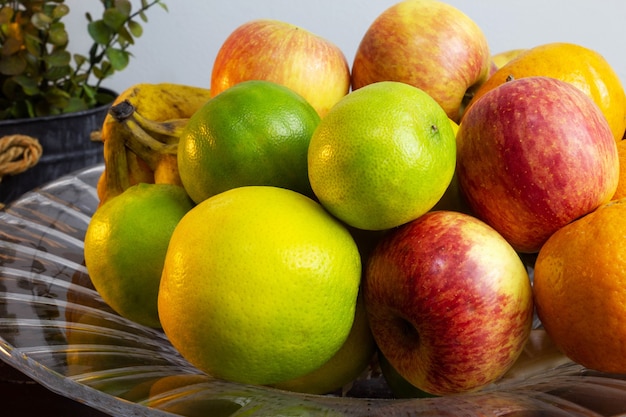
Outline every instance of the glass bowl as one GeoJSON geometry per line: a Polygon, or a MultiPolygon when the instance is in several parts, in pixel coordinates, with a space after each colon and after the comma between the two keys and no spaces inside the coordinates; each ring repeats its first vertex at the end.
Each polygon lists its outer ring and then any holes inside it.
{"type": "Polygon", "coordinates": [[[534,329],[525,351],[516,364],[502,379],[479,392],[435,398],[394,399],[380,371],[373,366],[353,383],[336,393],[321,396],[293,393],[271,388],[231,383],[213,378],[196,369],[181,357],[162,332],[141,326],[121,317],[111,310],[92,287],[83,259],[83,238],[90,219],[98,204],[96,185],[104,165],[98,165],[63,177],[24,195],[0,212],[0,358],[51,390],[111,415],[172,416],[300,416],[304,415],[351,416],[626,416],[626,375],[609,375],[588,370],[570,361],[557,350],[540,327],[534,329]]]}

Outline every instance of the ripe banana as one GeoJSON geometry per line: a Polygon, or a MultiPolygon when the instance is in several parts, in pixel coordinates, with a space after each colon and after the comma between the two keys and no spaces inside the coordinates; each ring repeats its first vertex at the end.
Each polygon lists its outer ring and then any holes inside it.
{"type": "Polygon", "coordinates": [[[133,86],[123,92],[117,97],[105,119],[98,139],[104,142],[104,154],[105,168],[98,186],[98,194],[101,204],[119,194],[132,185],[140,182],[171,183],[181,185],[176,160],[176,151],[179,137],[189,118],[210,99],[210,90],[205,88],[173,83],[141,83],[133,86]]]}

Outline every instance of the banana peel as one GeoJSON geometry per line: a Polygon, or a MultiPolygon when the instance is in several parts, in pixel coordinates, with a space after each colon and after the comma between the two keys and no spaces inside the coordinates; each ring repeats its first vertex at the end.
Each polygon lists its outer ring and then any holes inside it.
{"type": "Polygon", "coordinates": [[[174,119],[189,118],[203,105],[210,99],[210,90],[205,88],[180,84],[166,83],[151,84],[147,83],[141,83],[131,87],[119,95],[114,102],[113,105],[117,104],[127,99],[145,118],[156,121],[164,121],[174,119]]]}
{"type": "Polygon", "coordinates": [[[115,100],[103,123],[99,138],[103,143],[105,168],[97,188],[100,204],[120,194],[130,186],[140,182],[181,184],[176,161],[176,151],[179,137],[189,118],[211,98],[209,89],[200,87],[171,83],[140,83],[129,88],[120,94],[115,100]]]}
{"type": "Polygon", "coordinates": [[[175,154],[169,154],[165,153],[160,156],[159,162],[154,172],[154,182],[158,184],[159,183],[175,184],[176,185],[183,186],[182,182],[180,178],[178,170],[177,157],[175,154]]]}

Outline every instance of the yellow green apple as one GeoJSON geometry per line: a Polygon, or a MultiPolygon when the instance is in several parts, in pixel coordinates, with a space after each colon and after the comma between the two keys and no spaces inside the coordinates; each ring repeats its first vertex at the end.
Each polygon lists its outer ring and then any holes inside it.
{"type": "Polygon", "coordinates": [[[240,82],[250,80],[261,80],[272,81],[286,86],[303,96],[317,111],[320,116],[325,115],[332,106],[342,97],[348,93],[350,88],[350,69],[344,54],[336,44],[301,27],[283,21],[268,19],[257,19],[249,21],[238,27],[229,35],[220,48],[214,62],[211,78],[211,94],[214,96],[240,82]]]}
{"type": "Polygon", "coordinates": [[[352,68],[352,86],[354,90],[378,81],[398,81],[413,85],[426,91],[442,106],[450,118],[455,121],[459,120],[468,91],[485,81],[491,70],[491,57],[487,40],[480,27],[462,11],[446,3],[434,0],[406,0],[397,3],[383,11],[372,23],[362,38],[356,52],[352,68]]]}

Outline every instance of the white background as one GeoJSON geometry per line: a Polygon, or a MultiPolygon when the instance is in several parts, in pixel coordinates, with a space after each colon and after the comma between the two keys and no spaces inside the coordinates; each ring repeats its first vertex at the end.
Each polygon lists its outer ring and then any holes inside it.
{"type": "MultiPolygon", "coordinates": [[[[144,25],[144,33],[131,50],[134,55],[128,68],[107,81],[105,86],[120,91],[138,82],[172,82],[208,87],[214,59],[221,44],[235,28],[246,21],[258,18],[274,18],[298,25],[332,41],[341,48],[350,65],[361,38],[373,20],[384,10],[399,0],[221,0],[165,0],[170,12],[154,7],[148,11],[149,22],[144,25]]],[[[626,87],[626,0],[571,0],[567,2],[550,0],[445,0],[460,9],[475,21],[486,35],[493,53],[510,49],[530,47],[544,43],[559,41],[577,43],[595,50],[602,54],[615,69],[626,87]]],[[[86,53],[90,45],[86,29],[85,11],[90,10],[94,16],[100,16],[102,7],[99,0],[66,0],[71,12],[67,25],[71,38],[70,51],[86,53]]]]}

